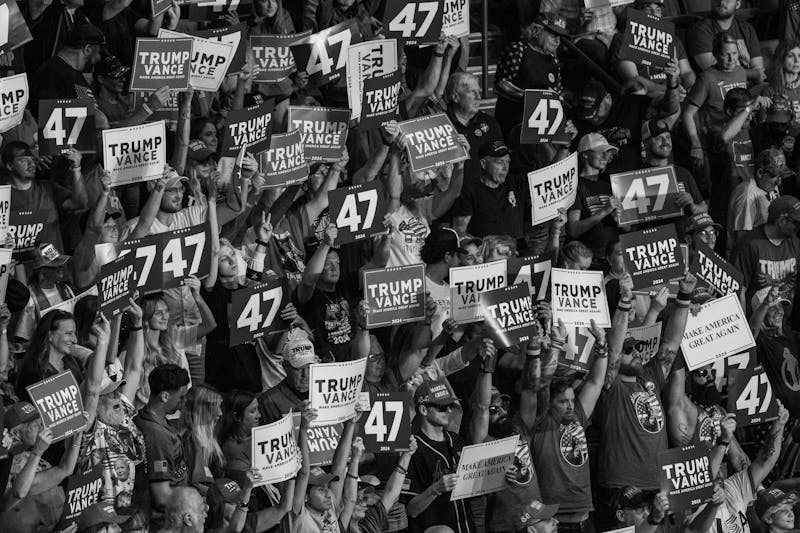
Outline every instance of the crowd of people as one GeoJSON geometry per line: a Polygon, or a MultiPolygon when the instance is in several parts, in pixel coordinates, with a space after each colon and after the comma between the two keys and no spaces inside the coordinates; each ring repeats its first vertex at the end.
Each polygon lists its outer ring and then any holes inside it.
{"type": "MultiPolygon", "coordinates": [[[[0,496],[0,532],[68,532],[478,532],[593,533],[633,526],[637,533],[783,533],[799,528],[796,463],[800,409],[800,308],[793,308],[800,251],[800,148],[800,43],[794,3],[781,4],[782,36],[774,53],[763,50],[758,31],[740,15],[742,0],[711,0],[711,9],[676,39],[675,54],[663,69],[636,63],[621,53],[626,19],[633,10],[661,19],[664,0],[587,7],[572,0],[505,2],[493,110],[484,111],[481,80],[468,72],[470,40],[442,34],[436,46],[398,46],[402,83],[396,119],[364,134],[353,123],[339,160],[313,163],[301,184],[267,188],[257,154],[248,152],[231,164],[221,154],[228,114],[248,105],[272,102],[272,134],[288,131],[289,106],[349,107],[345,80],[315,85],[301,68],[280,83],[255,82],[251,49],[240,72],[227,77],[217,92],[155,90],[145,96],[128,92],[137,38],[157,36],[161,28],[184,33],[243,24],[245,36],[314,33],[354,19],[363,41],[382,39],[384,0],[257,0],[223,5],[222,16],[198,21],[188,1],[153,16],[155,3],[142,0],[26,0],[19,2],[20,20],[0,10],[6,38],[24,21],[33,39],[0,55],[3,77],[26,73],[30,97],[21,122],[1,134],[2,181],[10,186],[11,226],[16,213],[39,212],[41,227],[31,253],[14,254],[0,316],[0,496]],[[450,268],[548,254],[557,268],[602,271],[612,326],[581,330],[594,343],[586,373],[560,363],[579,332],[553,319],[549,300],[533,295],[537,335],[518,345],[498,347],[481,322],[457,323],[451,315],[450,268]],[[731,381],[724,361],[689,371],[680,348],[689,315],[714,297],[688,268],[701,246],[712,248],[744,277],[738,294],[755,338],[744,365],[762,365],[779,406],[777,419],[747,427],[726,409],[731,381]],[[310,365],[365,359],[364,392],[408,392],[413,432],[407,452],[379,453],[365,450],[362,410],[343,424],[330,464],[311,466],[308,433],[318,415],[308,399],[310,365]],[[681,216],[668,220],[688,248],[687,271],[675,286],[637,292],[623,258],[620,234],[659,224],[622,225],[609,174],[672,165],[681,216]],[[135,294],[116,317],[102,315],[94,292],[102,265],[125,243],[206,223],[212,228],[209,274],[159,292],[135,294]],[[168,107],[175,111],[167,133],[167,166],[159,179],[116,186],[103,164],[101,132],[150,122],[168,107]],[[416,264],[426,267],[425,320],[368,329],[362,271],[416,264]],[[284,278],[292,296],[278,314],[289,328],[231,347],[231,297],[238,289],[284,278]],[[39,154],[43,124],[38,102],[89,97],[95,101],[96,151],[67,149],[59,156],[39,154]],[[517,436],[516,454],[500,492],[450,501],[463,446],[517,436]],[[708,450],[714,497],[689,509],[675,510],[659,480],[658,453],[691,444],[708,450]],[[338,246],[336,221],[328,215],[331,190],[381,181],[387,207],[383,234],[338,246]],[[301,412],[296,441],[303,462],[294,479],[264,486],[253,468],[251,430],[301,412]],[[469,158],[413,173],[398,122],[445,112],[469,158]],[[80,386],[85,430],[57,442],[29,396],[28,387],[66,370],[80,386]],[[534,225],[527,175],[578,152],[577,200],[552,220],[534,225]],[[520,143],[526,89],[550,89],[562,99],[569,142],[520,143]],[[97,499],[68,522],[68,483],[92,469],[101,473],[97,499]],[[663,323],[658,351],[648,357],[628,328],[663,323]]],[[[3,247],[19,245],[12,234],[3,247]]]]}

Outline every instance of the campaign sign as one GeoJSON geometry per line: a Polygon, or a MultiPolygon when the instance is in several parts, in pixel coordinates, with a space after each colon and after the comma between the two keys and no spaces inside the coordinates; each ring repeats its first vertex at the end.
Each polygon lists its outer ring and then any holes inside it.
{"type": "Polygon", "coordinates": [[[620,225],[626,225],[681,216],[683,211],[675,203],[679,189],[673,166],[641,169],[617,174],[610,175],[612,191],[619,204],[617,210],[620,225]]]}
{"type": "Polygon", "coordinates": [[[291,51],[294,57],[298,72],[306,72],[309,77],[309,83],[313,86],[319,86],[330,82],[339,80],[345,73],[349,47],[353,44],[361,41],[361,36],[356,19],[350,19],[319,32],[295,41],[290,44],[291,51]]]}
{"type": "Polygon", "coordinates": [[[290,300],[290,292],[286,286],[283,279],[275,279],[257,285],[251,286],[234,291],[232,295],[229,317],[235,318],[235,324],[231,319],[230,342],[231,347],[250,342],[270,332],[284,329],[288,326],[279,314],[290,300]]]}
{"type": "Polygon", "coordinates": [[[230,43],[212,39],[206,39],[160,28],[158,34],[158,38],[192,38],[192,57],[190,63],[190,71],[189,86],[196,90],[211,92],[216,92],[227,74],[230,65],[236,52],[236,46],[230,43]]]}
{"type": "Polygon", "coordinates": [[[241,72],[246,62],[246,53],[247,43],[243,37],[246,33],[246,23],[242,22],[233,26],[227,26],[198,31],[194,32],[194,35],[203,38],[233,45],[234,51],[231,61],[227,71],[227,75],[237,74],[241,72]]]}
{"type": "Polygon", "coordinates": [[[96,105],[92,99],[67,99],[63,100],[39,100],[39,155],[60,155],[66,153],[70,147],[82,153],[94,153],[96,149],[95,124],[94,114],[96,105]]]}
{"type": "Polygon", "coordinates": [[[290,106],[288,112],[288,130],[299,130],[305,156],[307,161],[336,161],[340,159],[346,142],[349,127],[350,115],[350,109],[341,109],[313,107],[290,106]]]}
{"type": "MultiPolygon", "coordinates": [[[[327,466],[331,464],[344,428],[343,423],[336,423],[336,424],[312,426],[307,429],[307,439],[309,450],[309,460],[310,466],[327,466]]],[[[301,413],[294,413],[293,418],[295,434],[299,433],[301,421],[301,413]]]]}
{"type": "Polygon", "coordinates": [[[112,186],[125,185],[162,178],[166,161],[166,124],[162,121],[113,129],[106,129],[102,131],[102,143],[104,163],[104,167],[111,175],[112,186]]]}
{"type": "Polygon", "coordinates": [[[606,295],[602,272],[552,268],[551,270],[553,323],[557,323],[560,318],[566,326],[581,327],[590,327],[593,318],[598,327],[611,327],[609,310],[606,295]]]}
{"type": "Polygon", "coordinates": [[[121,256],[131,253],[136,257],[134,276],[136,283],[136,289],[145,294],[163,291],[163,281],[161,273],[163,243],[168,234],[155,234],[139,239],[129,239],[116,243],[101,243],[95,245],[95,256],[98,264],[104,265],[112,262],[121,256]]]}
{"type": "Polygon", "coordinates": [[[383,32],[387,37],[401,39],[405,45],[416,46],[436,44],[442,31],[444,5],[443,0],[417,1],[394,0],[387,0],[383,20],[383,32]]]}
{"type": "Polygon", "coordinates": [[[631,327],[628,328],[628,336],[633,340],[631,341],[633,352],[641,356],[643,364],[647,364],[658,352],[660,345],[662,326],[660,321],[653,324],[645,326],[631,327]]]}
{"type": "Polygon", "coordinates": [[[450,500],[454,501],[483,495],[504,490],[507,486],[505,475],[506,469],[514,462],[519,436],[515,435],[505,438],[463,447],[456,472],[458,478],[450,496],[450,500]]]}
{"type": "Polygon", "coordinates": [[[10,52],[27,43],[32,40],[32,36],[27,25],[15,0],[3,0],[0,3],[0,54],[10,52]]]}
{"type": "Polygon", "coordinates": [[[683,277],[685,272],[685,264],[674,225],[672,224],[619,235],[626,270],[631,274],[634,289],[639,290],[669,282],[683,277]]]}
{"type": "Polygon", "coordinates": [[[251,428],[251,466],[258,474],[254,487],[281,482],[294,477],[299,469],[301,464],[299,451],[294,434],[292,414],[291,412],[279,420],[270,424],[251,428]]]}
{"type": "Polygon", "coordinates": [[[328,193],[330,219],[338,228],[337,244],[342,245],[385,233],[386,229],[383,224],[383,219],[386,213],[387,203],[381,181],[375,180],[360,185],[338,188],[328,193]]]}
{"type": "Polygon", "coordinates": [[[508,278],[506,259],[497,261],[460,267],[450,268],[451,316],[459,324],[479,321],[484,318],[481,302],[482,294],[494,290],[506,287],[508,278]]]}
{"type": "Polygon", "coordinates": [[[584,7],[588,10],[605,7],[617,7],[633,3],[634,0],[584,0],[584,7]]]}
{"type": "Polygon", "coordinates": [[[728,294],[737,293],[744,287],[744,275],[732,265],[726,261],[703,242],[698,242],[696,247],[696,257],[690,268],[690,272],[695,275],[699,279],[707,283],[709,287],[713,289],[715,294],[723,296],[728,294]]]}
{"type": "Polygon", "coordinates": [[[723,297],[709,301],[701,306],[698,312],[689,314],[681,344],[681,348],[688,368],[694,370],[731,355],[740,353],[756,345],[747,319],[742,309],[738,296],[734,294],[729,294],[723,297]]]}
{"type": "Polygon", "coordinates": [[[399,130],[406,140],[410,164],[413,172],[419,172],[444,165],[448,163],[454,163],[468,159],[470,154],[458,143],[458,134],[447,115],[441,112],[440,114],[424,116],[398,123],[399,130]]]}
{"type": "Polygon", "coordinates": [[[559,217],[558,209],[567,209],[575,202],[578,182],[578,164],[577,151],[566,157],[566,158],[540,169],[528,173],[528,181],[531,200],[531,207],[532,223],[536,225],[559,217]]]}
{"type": "Polygon", "coordinates": [[[130,87],[130,91],[154,91],[164,86],[168,86],[171,90],[184,91],[188,89],[191,71],[192,45],[192,38],[137,38],[130,87]]]}
{"type": "Polygon", "coordinates": [[[280,187],[305,181],[309,175],[309,169],[299,131],[295,130],[288,133],[276,134],[272,136],[269,149],[259,153],[259,167],[264,177],[267,187],[280,187]]]}
{"type": "Polygon", "coordinates": [[[273,126],[273,103],[270,101],[240,109],[231,110],[228,115],[221,151],[221,157],[237,157],[242,147],[246,146],[247,151],[253,153],[260,153],[270,148],[270,144],[273,126]]]}
{"type": "Polygon", "coordinates": [[[564,349],[559,351],[558,364],[582,373],[589,373],[589,363],[595,343],[595,339],[588,328],[582,327],[577,328],[568,328],[568,331],[564,349]]]}
{"type": "Polygon", "coordinates": [[[150,0],[150,5],[153,18],[156,17],[166,12],[170,8],[172,4],[172,0],[150,0]]]}
{"type": "MultiPolygon", "coordinates": [[[[29,90],[26,73],[22,73],[14,76],[0,78],[0,133],[3,133],[19,125],[22,121],[24,112],[28,102],[29,96],[29,90]]],[[[0,4],[0,6],[5,6],[9,4],[0,4]]]]}
{"type": "Polygon", "coordinates": [[[701,447],[691,445],[663,450],[658,453],[659,477],[659,483],[661,490],[668,493],[670,511],[684,511],[710,502],[714,491],[708,451],[705,446],[701,447]]]}
{"type": "Polygon", "coordinates": [[[11,204],[11,185],[0,185],[0,242],[5,240],[6,234],[7,236],[10,221],[11,209],[10,202],[11,204]]]}
{"type": "Polygon", "coordinates": [[[556,91],[533,89],[526,89],[524,95],[523,117],[521,125],[520,138],[520,144],[535,144],[546,143],[569,144],[572,140],[571,136],[566,130],[567,121],[560,96],[556,91]]]}
{"type": "Polygon", "coordinates": [[[497,345],[504,348],[526,342],[536,335],[537,330],[534,305],[529,286],[523,283],[482,293],[480,303],[488,333],[497,345]]]}
{"type": "Polygon", "coordinates": [[[368,41],[351,46],[347,52],[346,79],[349,105],[352,111],[352,118],[357,119],[361,118],[361,113],[365,81],[396,72],[398,67],[397,39],[380,39],[368,41]]]}
{"type": "Polygon", "coordinates": [[[396,118],[399,101],[399,96],[402,85],[402,74],[398,69],[393,72],[366,79],[363,85],[363,100],[360,106],[361,110],[361,117],[358,127],[360,132],[365,132],[382,127],[386,123],[396,118]]]}
{"type": "MultiPolygon", "coordinates": [[[[64,510],[57,530],[62,531],[77,522],[82,512],[90,506],[98,502],[103,484],[103,465],[98,464],[85,471],[77,470],[67,478],[65,492],[64,510]]],[[[113,505],[109,504],[113,513],[113,505]]]]}
{"type": "Polygon", "coordinates": [[[551,268],[555,262],[555,252],[546,252],[535,256],[521,257],[511,257],[507,258],[508,279],[511,285],[515,285],[521,283],[527,283],[529,287],[531,296],[537,301],[550,300],[550,290],[551,286],[550,281],[551,268]]]}
{"type": "Polygon", "coordinates": [[[81,394],[74,376],[71,371],[66,370],[58,374],[48,377],[43,380],[26,387],[27,392],[40,415],[45,427],[50,429],[53,437],[52,442],[57,442],[85,429],[86,422],[83,416],[83,404],[81,394]]]}
{"type": "Polygon", "coordinates": [[[14,240],[14,248],[13,257],[18,261],[23,262],[32,261],[32,253],[39,236],[50,215],[50,211],[43,209],[32,211],[12,211],[8,228],[8,233],[14,240]]]}
{"type": "MultiPolygon", "coordinates": [[[[167,100],[164,106],[153,110],[153,114],[146,118],[144,122],[153,122],[164,121],[167,129],[173,132],[177,129],[177,125],[179,106],[179,91],[169,91],[167,100]]],[[[146,103],[154,91],[143,91],[133,93],[134,101],[133,108],[140,107],[142,103],[146,103]]]]}
{"type": "Polygon", "coordinates": [[[137,259],[135,254],[128,253],[111,262],[101,266],[98,278],[99,306],[100,310],[107,319],[111,320],[129,307],[129,300],[137,290],[135,265],[137,259]]]}
{"type": "Polygon", "coordinates": [[[444,9],[442,23],[442,32],[446,35],[451,35],[459,38],[469,35],[470,31],[469,22],[469,0],[444,0],[444,9]]]}
{"type": "Polygon", "coordinates": [[[367,452],[376,453],[408,451],[410,442],[411,430],[410,414],[413,403],[409,392],[379,392],[375,393],[364,424],[364,444],[367,452]]]}
{"type": "Polygon", "coordinates": [[[312,408],[318,410],[318,417],[312,425],[316,426],[344,422],[352,418],[355,413],[355,407],[358,402],[366,369],[367,357],[354,361],[311,364],[309,372],[309,396],[312,408]]]}
{"type": "Polygon", "coordinates": [[[190,275],[202,279],[209,275],[211,256],[210,224],[206,222],[195,226],[174,230],[164,236],[162,256],[163,289],[165,290],[183,285],[183,280],[190,275]]]}
{"type": "Polygon", "coordinates": [[[761,365],[752,367],[738,368],[728,368],[728,381],[729,385],[728,398],[728,412],[736,415],[737,427],[745,427],[751,425],[773,421],[778,418],[779,408],[768,378],[761,365]]]}
{"type": "Polygon", "coordinates": [[[291,74],[297,71],[296,63],[290,49],[290,44],[295,41],[308,36],[310,32],[305,32],[301,34],[277,35],[250,35],[250,43],[254,58],[254,82],[277,83],[284,81],[291,74]]]}
{"type": "Polygon", "coordinates": [[[9,248],[0,248],[0,303],[6,302],[5,299],[7,290],[7,286],[11,270],[11,264],[13,249],[9,248]]]}
{"type": "Polygon", "coordinates": [[[676,54],[675,49],[674,24],[663,19],[647,14],[642,11],[628,9],[626,13],[628,18],[619,55],[621,60],[628,60],[641,65],[653,67],[664,67],[676,54]]]}
{"type": "Polygon", "coordinates": [[[366,325],[367,329],[419,321],[425,319],[425,264],[415,264],[369,270],[365,270],[363,275],[364,299],[368,306],[366,325]]]}
{"type": "Polygon", "coordinates": [[[251,7],[246,7],[252,4],[251,0],[183,0],[180,4],[189,4],[189,20],[200,22],[206,24],[215,22],[219,23],[223,21],[228,22],[223,18],[226,14],[238,12],[240,18],[244,19],[252,16],[253,12],[251,7]]]}

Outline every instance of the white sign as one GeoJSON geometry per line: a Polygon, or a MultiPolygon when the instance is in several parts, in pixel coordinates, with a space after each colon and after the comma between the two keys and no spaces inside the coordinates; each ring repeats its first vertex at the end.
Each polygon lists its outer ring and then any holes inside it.
{"type": "Polygon", "coordinates": [[[254,486],[277,483],[294,477],[301,466],[301,461],[294,435],[293,416],[291,412],[280,420],[271,424],[251,428],[251,466],[259,474],[254,486]]]}
{"type": "Polygon", "coordinates": [[[532,223],[536,225],[557,218],[559,208],[567,209],[575,202],[578,182],[578,164],[577,151],[566,158],[541,169],[528,173],[528,180],[532,209],[532,223]]]}
{"type": "Polygon", "coordinates": [[[189,84],[192,89],[203,91],[216,92],[224,80],[236,51],[237,45],[227,42],[222,42],[216,39],[208,39],[172,31],[161,28],[158,33],[158,38],[189,38],[193,39],[192,48],[191,73],[189,84]]]}
{"type": "Polygon", "coordinates": [[[469,0],[444,0],[442,32],[446,35],[451,35],[459,38],[469,35],[470,31],[469,24],[469,0]]]}
{"type": "Polygon", "coordinates": [[[610,316],[602,272],[551,268],[551,289],[553,320],[556,324],[560,318],[566,326],[580,327],[591,327],[591,319],[594,319],[598,327],[610,327],[610,316]]]}
{"type": "Polygon", "coordinates": [[[458,477],[456,484],[451,493],[450,501],[454,501],[500,491],[506,488],[505,473],[507,468],[514,463],[516,448],[520,437],[516,435],[507,438],[466,446],[462,450],[456,473],[458,477]]]}
{"type": "Polygon", "coordinates": [[[397,58],[397,39],[381,39],[356,44],[349,46],[346,67],[347,93],[350,107],[352,111],[351,118],[356,119],[360,118],[364,80],[393,72],[398,69],[397,58]]]}
{"type": "Polygon", "coordinates": [[[8,231],[10,217],[11,185],[0,185],[0,245],[4,241],[7,235],[8,231]]]}
{"type": "Polygon", "coordinates": [[[26,73],[16,75],[0,79],[0,133],[5,132],[19,125],[22,121],[25,109],[29,99],[29,89],[26,73]]]}
{"type": "Polygon", "coordinates": [[[480,294],[492,290],[507,287],[507,272],[506,259],[497,261],[462,267],[455,267],[450,269],[451,310],[451,316],[460,324],[484,320],[480,303],[480,294]]]}
{"type": "Polygon", "coordinates": [[[688,368],[692,371],[726,357],[749,349],[755,346],[755,341],[747,319],[736,294],[730,294],[720,298],[712,300],[701,306],[697,314],[690,313],[681,344],[681,348],[688,368]]]}
{"type": "Polygon", "coordinates": [[[160,178],[163,174],[166,162],[166,152],[165,121],[159,121],[134,126],[102,130],[102,136],[104,167],[111,175],[112,186],[116,186],[152,180],[160,178]]]}
{"type": "Polygon", "coordinates": [[[355,415],[355,407],[358,403],[366,369],[367,359],[363,358],[355,361],[350,361],[310,365],[309,380],[309,396],[312,408],[318,410],[318,417],[312,425],[327,425],[347,421],[355,415]]]}

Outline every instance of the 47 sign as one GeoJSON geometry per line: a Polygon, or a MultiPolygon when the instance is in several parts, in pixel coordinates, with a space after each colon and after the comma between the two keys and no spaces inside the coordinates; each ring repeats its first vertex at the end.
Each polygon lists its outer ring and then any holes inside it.
{"type": "Polygon", "coordinates": [[[386,30],[387,37],[402,39],[406,45],[413,45],[417,46],[437,43],[442,30],[443,18],[443,0],[408,2],[404,0],[388,0],[384,14],[383,26],[386,30]]]}
{"type": "Polygon", "coordinates": [[[176,230],[170,233],[170,237],[165,237],[163,243],[162,259],[163,289],[175,288],[183,284],[185,278],[191,276],[202,278],[209,274],[211,257],[210,244],[210,228],[209,223],[176,230]]]}
{"type": "Polygon", "coordinates": [[[310,82],[318,86],[339,79],[345,72],[348,55],[348,50],[351,44],[361,42],[361,36],[355,19],[350,19],[332,27],[294,42],[290,46],[299,72],[307,72],[310,82]]]}
{"type": "Polygon", "coordinates": [[[561,99],[557,92],[546,90],[525,90],[523,116],[520,138],[520,144],[557,143],[570,144],[572,135],[566,132],[566,119],[561,99]]]}
{"type": "Polygon", "coordinates": [[[729,389],[728,411],[735,414],[738,427],[742,427],[772,421],[778,417],[778,406],[770,383],[762,367],[758,366],[740,369],[729,368],[733,384],[729,389]]]}
{"type": "Polygon", "coordinates": [[[366,452],[392,452],[405,451],[409,449],[411,431],[410,416],[410,410],[411,400],[407,392],[396,392],[380,393],[371,394],[372,404],[364,425],[364,441],[366,452]]]}
{"type": "Polygon", "coordinates": [[[338,228],[337,245],[346,244],[384,233],[383,219],[386,213],[386,203],[382,184],[378,181],[373,181],[365,184],[336,189],[329,192],[329,205],[330,219],[338,228]]]}
{"type": "Polygon", "coordinates": [[[284,285],[283,280],[272,280],[267,282],[235,291],[232,296],[230,316],[236,321],[231,326],[230,343],[231,347],[246,343],[263,336],[267,333],[280,329],[286,325],[280,316],[280,311],[289,301],[290,292],[284,285]]]}
{"type": "Polygon", "coordinates": [[[41,155],[59,155],[65,153],[70,147],[82,153],[92,153],[96,151],[95,144],[95,125],[94,116],[95,104],[92,100],[88,99],[40,100],[39,105],[39,139],[39,149],[41,155]]]}
{"type": "Polygon", "coordinates": [[[676,198],[679,191],[673,166],[668,166],[636,170],[629,172],[611,175],[611,184],[614,197],[621,203],[618,209],[620,225],[626,225],[681,216],[682,210],[676,203],[676,198]]]}

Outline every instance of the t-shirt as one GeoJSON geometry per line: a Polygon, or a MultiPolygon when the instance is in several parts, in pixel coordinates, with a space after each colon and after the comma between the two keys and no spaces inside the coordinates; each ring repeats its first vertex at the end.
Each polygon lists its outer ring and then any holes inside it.
{"type": "Polygon", "coordinates": [[[587,512],[593,510],[588,449],[585,429],[588,425],[588,421],[580,402],[575,401],[576,420],[569,424],[564,424],[553,416],[549,411],[536,420],[532,441],[532,451],[536,468],[539,475],[542,492],[542,501],[547,504],[560,503],[559,513],[587,512]]]}
{"type": "Polygon", "coordinates": [[[425,239],[430,232],[428,221],[420,214],[413,212],[404,205],[400,206],[391,216],[395,219],[395,223],[388,235],[386,244],[388,252],[387,267],[408,265],[422,263],[420,252],[425,239]]]}
{"type": "MultiPolygon", "coordinates": [[[[755,492],[749,468],[731,475],[724,481],[725,504],[718,507],[713,526],[704,533],[750,533],[750,528],[746,514],[747,508],[755,498],[755,492]]],[[[705,506],[699,508],[695,515],[703,510],[705,506]]]]}
{"type": "Polygon", "coordinates": [[[712,194],[710,200],[709,213],[714,220],[728,222],[728,209],[732,192],[740,182],[754,179],[754,149],[747,127],[740,130],[729,142],[724,143],[716,131],[710,135],[712,146],[708,153],[710,162],[712,194]]]}
{"type": "Polygon", "coordinates": [[[740,239],[733,251],[731,263],[744,274],[744,282],[747,288],[745,299],[746,305],[750,307],[753,294],[760,289],[770,286],[779,286],[782,297],[793,301],[797,270],[797,258],[800,251],[800,239],[795,236],[783,239],[780,244],[775,245],[767,237],[763,225],[757,227],[740,239]]]}
{"type": "MultiPolygon", "coordinates": [[[[69,190],[52,182],[40,180],[33,180],[30,187],[24,190],[11,187],[11,212],[32,211],[46,211],[47,217],[44,221],[44,225],[36,239],[37,242],[53,244],[60,252],[64,252],[59,224],[58,206],[62,204],[71,194],[69,190]]],[[[19,258],[24,261],[32,260],[32,255],[27,255],[19,258]]],[[[14,223],[12,215],[10,224],[14,223]]]]}
{"type": "Polygon", "coordinates": [[[181,438],[164,417],[159,416],[146,408],[141,410],[135,420],[136,425],[144,436],[146,447],[146,467],[147,479],[151,482],[167,481],[173,486],[187,485],[187,470],[181,438]]]}
{"type": "Polygon", "coordinates": [[[298,305],[298,312],[307,319],[315,334],[314,342],[316,354],[323,354],[330,351],[336,361],[346,361],[350,359],[350,344],[352,336],[352,327],[350,321],[350,303],[338,283],[334,292],[323,291],[316,286],[309,301],[298,305]]]}
{"type": "Polygon", "coordinates": [[[350,527],[347,533],[380,533],[385,530],[388,524],[388,515],[386,510],[382,503],[378,502],[377,504],[371,506],[366,510],[365,515],[358,523],[357,528],[352,527],[352,522],[350,527]]]}
{"type": "Polygon", "coordinates": [[[793,417],[800,415],[800,365],[797,358],[800,337],[800,333],[793,331],[786,332],[782,335],[777,335],[769,331],[762,331],[756,339],[756,352],[758,362],[763,366],[776,397],[781,401],[793,417]]]}
{"type": "MultiPolygon", "coordinates": [[[[581,219],[588,218],[609,204],[613,195],[608,175],[602,175],[593,179],[586,177],[579,178],[575,203],[568,209],[568,213],[579,209],[581,219]]],[[[578,239],[593,251],[594,257],[604,257],[607,244],[618,240],[619,231],[616,222],[612,216],[608,215],[593,227],[584,232],[578,239]]]]}
{"type": "MultiPolygon", "coordinates": [[[[751,68],[752,58],[762,57],[760,44],[755,29],[749,23],[734,17],[731,26],[726,31],[736,39],[740,65],[744,68],[751,68]]],[[[693,25],[686,34],[687,48],[695,70],[699,70],[693,60],[695,56],[705,53],[712,53],[712,48],[714,37],[723,30],[714,18],[706,17],[693,25]]]]}
{"type": "Polygon", "coordinates": [[[616,488],[632,485],[645,490],[658,490],[658,466],[655,460],[659,452],[667,448],[667,432],[665,428],[665,415],[660,397],[664,382],[659,360],[653,359],[644,367],[644,377],[634,382],[623,381],[620,376],[601,394],[595,413],[597,425],[603,430],[599,451],[598,472],[598,486],[616,488]]]}
{"type": "Polygon", "coordinates": [[[697,119],[700,134],[703,135],[711,129],[719,129],[726,120],[724,109],[724,98],[729,91],[734,88],[747,88],[746,71],[739,66],[727,73],[715,67],[711,67],[699,74],[695,83],[687,97],[689,103],[699,108],[697,119]]]}
{"type": "Polygon", "coordinates": [[[478,178],[481,174],[480,159],[480,153],[483,147],[490,145],[493,141],[503,140],[503,135],[499,124],[495,118],[482,111],[478,111],[476,115],[470,119],[466,125],[462,124],[450,110],[448,115],[454,127],[458,133],[465,135],[469,143],[470,149],[470,159],[464,162],[464,178],[468,179],[472,177],[478,178]]]}
{"type": "MultiPolygon", "coordinates": [[[[446,430],[444,441],[434,441],[421,432],[415,433],[419,448],[412,457],[408,470],[409,493],[412,497],[421,493],[446,474],[455,474],[463,446],[461,436],[446,430]]],[[[451,502],[449,492],[439,496],[418,516],[409,520],[409,532],[414,533],[421,533],[433,525],[445,525],[456,531],[471,533],[475,531],[471,507],[465,499],[451,502]]]]}
{"type": "Polygon", "coordinates": [[[449,284],[446,280],[439,284],[433,281],[426,275],[426,288],[429,293],[431,298],[436,302],[437,306],[436,311],[432,318],[431,327],[432,338],[436,338],[442,331],[444,321],[451,316],[451,293],[449,284]]]}
{"type": "Polygon", "coordinates": [[[294,521],[292,529],[293,533],[339,533],[340,529],[337,514],[332,507],[328,507],[322,514],[309,510],[306,504],[294,521]]]}
{"type": "Polygon", "coordinates": [[[769,194],[757,185],[755,178],[740,183],[733,191],[729,205],[728,231],[750,231],[755,227],[767,222],[769,203],[777,197],[777,190],[769,194]]]}
{"type": "Polygon", "coordinates": [[[504,183],[495,188],[491,188],[482,183],[480,179],[465,181],[462,187],[461,195],[454,205],[453,216],[471,216],[467,231],[470,235],[481,237],[488,235],[509,235],[516,238],[523,237],[523,215],[525,195],[529,195],[527,183],[522,176],[509,174],[504,183]]]}
{"type": "MultiPolygon", "coordinates": [[[[0,514],[3,533],[26,533],[44,531],[54,531],[62,515],[62,511],[65,503],[65,494],[60,485],[36,494],[30,494],[13,507],[0,514]]],[[[8,484],[3,490],[10,490],[14,480],[22,471],[30,455],[30,450],[10,456],[11,468],[9,473],[8,484]]],[[[36,469],[37,473],[53,467],[46,459],[39,458],[36,469]]]]}

